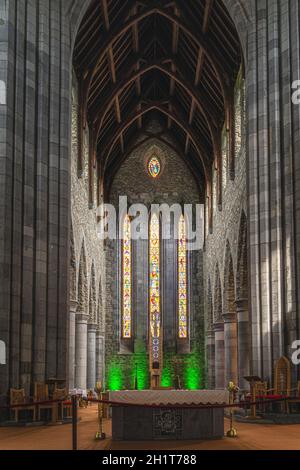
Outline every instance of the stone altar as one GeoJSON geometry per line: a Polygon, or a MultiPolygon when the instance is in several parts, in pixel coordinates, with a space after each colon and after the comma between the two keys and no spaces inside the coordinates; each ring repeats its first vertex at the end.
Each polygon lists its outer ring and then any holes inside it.
{"type": "Polygon", "coordinates": [[[112,407],[112,434],[113,440],[135,441],[152,440],[189,440],[222,439],[224,435],[224,410],[220,408],[202,409],[180,407],[180,405],[220,405],[229,403],[229,393],[225,391],[205,391],[151,390],[144,391],[128,391],[110,392],[109,400],[119,404],[112,407]],[[157,405],[157,408],[133,406],[138,404],[157,405]],[[175,405],[179,408],[168,408],[168,405],[175,405]]]}

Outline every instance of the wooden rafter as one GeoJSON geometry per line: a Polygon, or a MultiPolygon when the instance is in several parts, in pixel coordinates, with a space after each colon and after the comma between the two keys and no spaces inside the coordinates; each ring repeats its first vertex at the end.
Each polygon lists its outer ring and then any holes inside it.
{"type": "Polygon", "coordinates": [[[119,96],[128,86],[128,85],[136,80],[138,76],[144,75],[152,70],[158,70],[176,81],[195,101],[204,117],[212,136],[212,141],[218,124],[213,120],[213,112],[209,104],[206,100],[194,86],[193,84],[188,82],[163,64],[165,62],[165,58],[146,65],[138,70],[139,71],[132,74],[128,77],[126,77],[117,84],[105,102],[101,106],[100,113],[97,119],[96,130],[98,136],[103,124],[105,116],[115,101],[116,96],[119,96]]]}
{"type": "MultiPolygon", "coordinates": [[[[198,53],[197,63],[196,67],[195,80],[194,82],[196,87],[199,85],[201,77],[201,73],[205,57],[205,53],[203,47],[200,47],[198,53]]],[[[202,28],[203,33],[206,34],[208,30],[210,17],[213,7],[214,0],[206,0],[203,23],[202,28]]],[[[194,117],[195,109],[195,102],[192,97],[189,118],[189,124],[191,125],[194,117]]],[[[187,153],[189,145],[189,140],[187,136],[185,148],[187,153]]]]}
{"type": "Polygon", "coordinates": [[[119,138],[120,133],[125,131],[127,129],[137,120],[139,116],[147,114],[153,110],[156,110],[163,114],[168,118],[169,116],[185,133],[189,134],[191,140],[203,164],[204,173],[207,179],[210,173],[209,165],[210,167],[209,158],[202,146],[197,137],[194,133],[193,129],[189,128],[186,123],[184,119],[177,115],[173,110],[172,115],[167,108],[164,108],[158,101],[157,103],[153,102],[148,104],[140,111],[136,111],[129,116],[115,131],[112,137],[105,147],[103,153],[105,156],[106,163],[105,166],[106,169],[107,162],[114,147],[119,138]]]}
{"type": "Polygon", "coordinates": [[[228,86],[230,82],[229,76],[224,68],[224,64],[217,58],[206,38],[204,34],[184,23],[177,17],[171,14],[166,10],[160,7],[155,7],[147,10],[132,17],[120,27],[115,28],[111,28],[103,42],[103,46],[95,65],[88,73],[84,82],[83,92],[84,96],[83,103],[86,111],[90,88],[94,77],[103,59],[110,47],[112,47],[114,43],[136,24],[153,15],[158,15],[169,20],[175,24],[197,44],[198,46],[203,48],[206,55],[214,69],[221,86],[222,91],[224,95],[224,99],[226,102],[226,95],[228,86]]]}
{"type": "MultiPolygon", "coordinates": [[[[108,59],[110,71],[111,79],[112,83],[115,84],[117,80],[116,74],[116,70],[114,57],[113,44],[108,49],[108,59]]],[[[107,0],[101,0],[101,6],[104,23],[107,34],[110,29],[110,22],[109,17],[107,0]]],[[[117,121],[120,125],[121,119],[121,111],[119,99],[119,96],[116,96],[115,101],[115,110],[117,121]]],[[[123,133],[120,137],[120,143],[122,151],[124,151],[124,144],[123,133]]]]}
{"type": "MultiPolygon", "coordinates": [[[[179,29],[178,24],[173,23],[172,44],[172,51],[173,57],[177,55],[179,39],[179,29]]],[[[173,77],[170,80],[170,96],[174,96],[175,86],[175,81],[173,77]]],[[[174,5],[174,13],[177,17],[178,16],[180,15],[179,10],[174,5]]],[[[168,117],[168,129],[170,129],[172,124],[172,120],[168,117]]],[[[171,66],[174,73],[176,72],[176,69],[173,61],[172,60],[171,66]]],[[[169,109],[171,113],[172,109],[171,105],[170,104],[169,109]]]]}
{"type": "MultiPolygon", "coordinates": [[[[147,136],[147,124],[150,120],[143,117],[155,118],[173,138],[181,153],[185,154],[187,163],[191,160],[191,165],[203,181],[202,165],[196,155],[205,156],[205,176],[210,209],[212,208],[211,191],[211,170],[214,159],[218,170],[218,202],[221,202],[222,180],[221,128],[225,114],[230,147],[229,162],[230,177],[234,177],[234,101],[233,87],[239,68],[241,53],[238,36],[231,20],[221,2],[213,0],[200,0],[188,2],[184,0],[125,0],[115,0],[113,7],[109,0],[94,0],[95,10],[91,6],[80,27],[74,51],[74,65],[79,85],[79,126],[78,175],[83,173],[83,130],[88,122],[90,134],[90,164],[89,169],[91,198],[93,172],[96,167],[101,185],[124,160],[130,151],[138,134],[147,136]],[[103,158],[112,155],[106,166],[103,158]]],[[[98,183],[98,200],[103,193],[98,183]]]]}

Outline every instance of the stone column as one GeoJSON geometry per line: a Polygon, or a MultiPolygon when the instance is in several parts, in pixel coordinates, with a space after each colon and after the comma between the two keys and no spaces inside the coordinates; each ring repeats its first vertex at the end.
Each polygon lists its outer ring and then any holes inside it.
{"type": "Polygon", "coordinates": [[[104,387],[104,353],[105,355],[104,346],[104,337],[103,335],[99,330],[96,335],[96,382],[101,381],[104,387]]]}
{"type": "Polygon", "coordinates": [[[219,322],[214,324],[215,344],[215,389],[224,389],[225,385],[225,380],[224,357],[224,322],[219,322]]]}
{"type": "Polygon", "coordinates": [[[236,314],[230,312],[223,315],[224,325],[224,339],[225,361],[225,386],[232,380],[237,385],[238,379],[237,352],[237,327],[236,314]]]}
{"type": "Polygon", "coordinates": [[[75,361],[76,339],[76,313],[79,302],[71,300],[70,302],[69,319],[69,389],[71,390],[75,388],[75,361]]]}
{"type": "Polygon", "coordinates": [[[242,389],[249,389],[249,384],[244,379],[245,376],[249,376],[250,372],[250,350],[251,346],[250,339],[250,327],[249,323],[248,300],[246,299],[239,299],[236,301],[237,319],[237,333],[238,355],[238,373],[239,387],[242,389]]]}
{"type": "Polygon", "coordinates": [[[206,349],[207,363],[208,379],[207,383],[208,387],[210,390],[214,390],[215,386],[215,332],[211,330],[208,330],[206,336],[206,349]]]}
{"type": "Polygon", "coordinates": [[[88,315],[82,312],[78,312],[76,316],[76,351],[75,358],[76,356],[75,379],[75,387],[80,389],[87,390],[87,331],[88,315]]]}
{"type": "Polygon", "coordinates": [[[93,390],[94,390],[96,383],[96,336],[97,324],[88,324],[87,341],[87,388],[93,390]]]}

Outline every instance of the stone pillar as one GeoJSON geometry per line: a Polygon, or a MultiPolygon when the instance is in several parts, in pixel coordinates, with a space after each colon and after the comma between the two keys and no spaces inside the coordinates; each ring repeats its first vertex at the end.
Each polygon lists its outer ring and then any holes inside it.
{"type": "Polygon", "coordinates": [[[75,387],[80,389],[87,390],[87,329],[88,315],[81,312],[76,314],[76,351],[75,358],[76,356],[75,379],[75,387]]]}
{"type": "Polygon", "coordinates": [[[70,302],[69,319],[69,389],[71,390],[75,388],[75,361],[76,339],[76,313],[79,302],[71,300],[70,302]]]}
{"type": "Polygon", "coordinates": [[[225,379],[224,356],[224,322],[219,322],[214,324],[215,344],[215,389],[224,389],[225,385],[225,379]]]}
{"type": "Polygon", "coordinates": [[[238,381],[237,349],[237,327],[236,314],[230,312],[223,315],[224,325],[224,339],[225,361],[225,385],[227,386],[230,381],[233,381],[236,385],[238,381]]]}
{"type": "Polygon", "coordinates": [[[211,330],[208,330],[206,336],[206,346],[207,368],[208,373],[207,377],[208,377],[207,383],[208,389],[213,390],[214,390],[215,386],[215,332],[211,330]]]}
{"type": "Polygon", "coordinates": [[[251,346],[250,339],[250,327],[249,323],[248,300],[246,299],[239,299],[236,301],[237,319],[237,333],[238,355],[238,375],[239,387],[242,389],[248,389],[249,385],[247,381],[244,380],[244,377],[250,375],[250,350],[251,346]]]}
{"type": "Polygon", "coordinates": [[[93,390],[94,390],[96,383],[96,336],[97,324],[88,324],[87,341],[87,388],[93,390]]]}
{"type": "Polygon", "coordinates": [[[96,382],[101,381],[104,387],[104,378],[105,380],[104,373],[104,353],[105,355],[104,346],[104,337],[103,335],[99,330],[96,335],[96,382]]]}

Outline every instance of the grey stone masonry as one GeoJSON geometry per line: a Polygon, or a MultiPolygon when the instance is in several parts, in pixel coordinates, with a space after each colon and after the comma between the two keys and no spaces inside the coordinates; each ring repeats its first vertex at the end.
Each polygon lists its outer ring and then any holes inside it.
{"type": "MultiPolygon", "coordinates": [[[[29,396],[34,382],[54,378],[62,379],[68,384],[70,235],[71,195],[71,166],[72,54],[78,28],[91,0],[1,0],[0,5],[0,308],[0,340],[6,343],[8,364],[0,366],[0,397],[5,402],[9,387],[24,387],[29,396]]],[[[226,241],[230,243],[235,275],[237,279],[239,256],[237,247],[241,212],[246,213],[248,228],[248,300],[251,337],[250,372],[272,382],[275,359],[284,354],[291,358],[293,340],[300,340],[300,106],[292,104],[292,83],[300,78],[299,0],[223,0],[239,33],[245,61],[246,101],[246,134],[243,170],[237,169],[235,181],[230,181],[224,194],[222,212],[215,213],[213,233],[206,242],[204,277],[214,276],[216,261],[220,269],[221,285],[224,290],[224,266],[226,241]]],[[[293,387],[300,376],[300,368],[293,366],[293,387]]],[[[221,368],[217,376],[216,386],[221,385],[221,368]]],[[[110,335],[117,326],[112,322],[108,327],[110,335]]],[[[199,270],[195,278],[201,287],[201,274],[199,270]]],[[[215,344],[216,357],[219,346],[217,340],[215,344]]],[[[83,233],[76,242],[82,244],[83,233]]]]}

